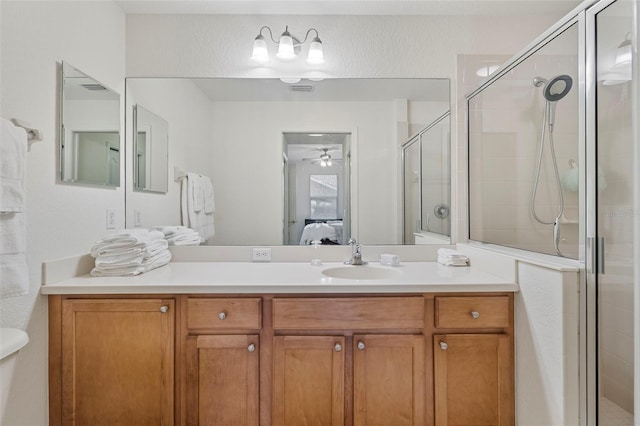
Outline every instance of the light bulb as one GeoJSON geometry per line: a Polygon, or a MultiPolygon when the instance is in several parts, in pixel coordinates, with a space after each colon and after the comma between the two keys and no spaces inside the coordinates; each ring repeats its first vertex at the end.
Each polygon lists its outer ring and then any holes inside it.
{"type": "Polygon", "coordinates": [[[284,61],[289,61],[294,60],[296,56],[293,43],[293,39],[290,33],[286,30],[282,34],[280,38],[278,46],[278,50],[276,54],[277,58],[284,61]]]}
{"type": "Polygon", "coordinates": [[[320,163],[321,167],[326,167],[327,165],[327,161],[326,163],[323,159],[320,163]]]}
{"type": "Polygon", "coordinates": [[[324,62],[323,52],[323,48],[321,40],[317,36],[311,42],[309,50],[307,59],[307,63],[312,64],[323,64],[324,62]]]}
{"type": "Polygon", "coordinates": [[[327,160],[326,164],[328,165],[326,166],[331,166],[332,165],[332,161],[331,160],[327,160]]]}
{"type": "Polygon", "coordinates": [[[254,61],[262,64],[267,63],[269,58],[268,54],[267,45],[265,40],[263,36],[259,34],[254,40],[253,51],[251,58],[254,61]]]}

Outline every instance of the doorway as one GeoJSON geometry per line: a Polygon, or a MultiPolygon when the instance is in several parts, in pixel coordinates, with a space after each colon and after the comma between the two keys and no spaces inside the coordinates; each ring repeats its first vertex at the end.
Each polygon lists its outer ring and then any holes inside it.
{"type": "Polygon", "coordinates": [[[283,137],[283,198],[284,202],[283,245],[308,245],[318,240],[319,244],[332,245],[345,244],[349,237],[351,228],[350,197],[350,185],[351,133],[324,132],[284,132],[283,137]]]}

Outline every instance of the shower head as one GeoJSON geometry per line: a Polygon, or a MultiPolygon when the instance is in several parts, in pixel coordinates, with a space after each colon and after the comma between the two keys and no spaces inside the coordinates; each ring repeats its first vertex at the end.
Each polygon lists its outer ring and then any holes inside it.
{"type": "Polygon", "coordinates": [[[568,75],[559,75],[548,80],[542,77],[535,77],[532,84],[536,87],[540,87],[544,85],[543,95],[547,101],[554,102],[559,100],[566,96],[572,87],[572,78],[568,75]]]}
{"type": "Polygon", "coordinates": [[[572,83],[573,81],[571,77],[567,75],[560,75],[555,77],[554,77],[547,82],[544,89],[544,96],[548,101],[553,102],[558,101],[563,98],[568,94],[572,87],[572,83]]]}

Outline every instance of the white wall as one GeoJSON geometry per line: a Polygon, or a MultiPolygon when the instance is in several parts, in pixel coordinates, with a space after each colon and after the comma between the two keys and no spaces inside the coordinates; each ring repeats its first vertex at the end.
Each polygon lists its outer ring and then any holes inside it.
{"type": "Polygon", "coordinates": [[[30,336],[30,343],[20,354],[7,410],[0,423],[8,425],[43,425],[48,423],[47,378],[47,298],[39,295],[42,261],[86,253],[94,241],[105,234],[105,208],[116,210],[116,226],[124,227],[124,190],[56,184],[57,168],[56,164],[57,62],[64,60],[122,94],[124,85],[125,18],[120,9],[110,1],[74,2],[37,1],[17,2],[3,0],[0,4],[1,24],[0,60],[1,64],[0,99],[0,115],[6,118],[18,118],[29,122],[44,133],[44,140],[33,144],[27,158],[27,257],[31,283],[29,295],[0,301],[2,327],[24,328],[30,336]]]}

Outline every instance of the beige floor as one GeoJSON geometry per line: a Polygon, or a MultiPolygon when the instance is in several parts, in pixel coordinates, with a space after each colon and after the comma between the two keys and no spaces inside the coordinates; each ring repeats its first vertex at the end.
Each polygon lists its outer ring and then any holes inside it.
{"type": "Polygon", "coordinates": [[[600,411],[600,420],[597,424],[604,426],[634,426],[634,421],[633,414],[626,411],[606,398],[602,397],[600,400],[599,413],[600,411]]]}

